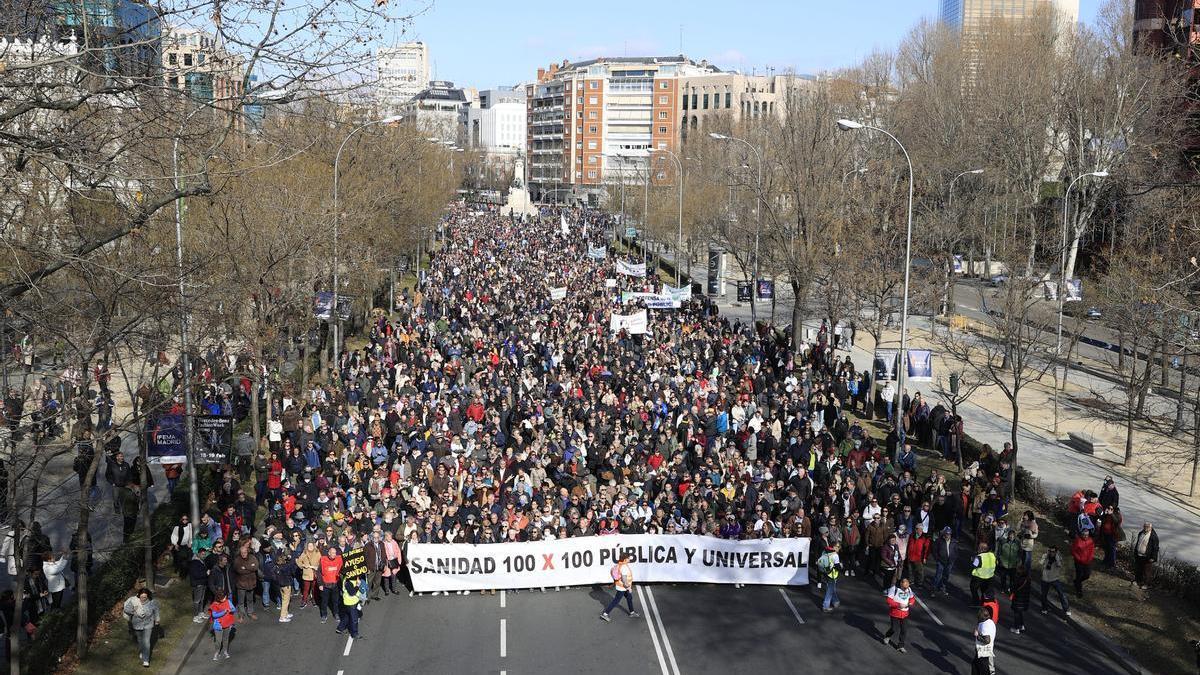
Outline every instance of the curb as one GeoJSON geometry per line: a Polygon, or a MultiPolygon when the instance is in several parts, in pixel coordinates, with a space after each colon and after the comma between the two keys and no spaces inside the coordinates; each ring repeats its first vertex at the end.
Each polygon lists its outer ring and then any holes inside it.
{"type": "Polygon", "coordinates": [[[1144,675],[1146,672],[1131,654],[1111,640],[1088,622],[1075,616],[1066,617],[1067,622],[1073,626],[1077,631],[1091,642],[1095,644],[1126,671],[1134,675],[1144,675]]]}
{"type": "Polygon", "coordinates": [[[205,634],[204,625],[191,623],[195,635],[189,640],[185,630],[185,637],[175,646],[163,665],[158,671],[162,675],[179,675],[183,670],[185,664],[196,650],[205,634]]]}

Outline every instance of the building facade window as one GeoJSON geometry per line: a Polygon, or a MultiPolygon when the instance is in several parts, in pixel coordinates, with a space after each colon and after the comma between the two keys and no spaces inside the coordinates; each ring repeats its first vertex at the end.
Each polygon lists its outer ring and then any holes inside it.
{"type": "MultiPolygon", "coordinates": [[[[592,125],[590,126],[589,127],[589,133],[594,134],[598,133],[597,132],[597,127],[596,125],[592,125]]],[[[582,127],[581,129],[581,134],[582,132],[582,127]]]]}
{"type": "Polygon", "coordinates": [[[691,99],[691,107],[693,110],[698,108],[698,94],[692,92],[691,99]]]}
{"type": "Polygon", "coordinates": [[[658,129],[658,133],[661,134],[666,134],[667,132],[667,127],[665,126],[660,126],[658,129]]]}
{"type": "Polygon", "coordinates": [[[662,120],[666,120],[668,117],[668,113],[665,111],[660,111],[659,114],[659,119],[662,120]]]}
{"type": "Polygon", "coordinates": [[[589,89],[593,89],[593,90],[598,88],[598,82],[596,81],[589,81],[588,86],[589,89]]]}
{"type": "Polygon", "coordinates": [[[597,119],[597,112],[593,110],[588,112],[588,119],[593,120],[597,119]]]}
{"type": "Polygon", "coordinates": [[[596,96],[590,96],[588,101],[589,105],[597,105],[598,103],[598,97],[596,96]]]}
{"type": "Polygon", "coordinates": [[[587,177],[590,179],[595,179],[598,173],[594,170],[589,170],[587,173],[587,177]]]}
{"type": "Polygon", "coordinates": [[[708,109],[709,107],[709,96],[706,92],[702,98],[703,109],[708,109]]]}
{"type": "Polygon", "coordinates": [[[660,81],[659,86],[659,88],[665,90],[669,88],[669,84],[668,82],[664,80],[665,81],[660,81]]]}
{"type": "Polygon", "coordinates": [[[725,96],[725,108],[727,109],[731,108],[731,93],[726,91],[725,96]]]}
{"type": "Polygon", "coordinates": [[[593,140],[589,140],[588,143],[588,149],[593,150],[597,149],[597,142],[593,140]]]}

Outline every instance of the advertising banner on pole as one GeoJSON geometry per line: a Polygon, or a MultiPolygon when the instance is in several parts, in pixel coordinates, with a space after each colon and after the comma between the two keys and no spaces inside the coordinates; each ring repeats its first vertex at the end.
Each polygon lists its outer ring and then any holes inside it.
{"type": "Polygon", "coordinates": [[[724,271],[724,253],[721,249],[714,247],[710,247],[708,253],[707,280],[706,292],[708,296],[713,297],[719,296],[724,294],[724,287],[721,277],[724,271]]]}
{"type": "Polygon", "coordinates": [[[953,255],[952,262],[952,273],[960,275],[964,273],[964,261],[962,255],[953,255]]]}
{"type": "Polygon", "coordinates": [[[632,335],[639,334],[646,334],[648,331],[648,321],[646,309],[630,315],[611,314],[610,327],[611,331],[615,333],[624,330],[632,335]]]}
{"type": "Polygon", "coordinates": [[[737,541],[697,535],[611,535],[570,538],[544,541],[485,544],[409,544],[408,563],[416,592],[537,588],[549,586],[575,586],[612,583],[611,570],[623,552],[628,555],[637,581],[730,584],[807,585],[810,538],[785,538],[737,541]]]}
{"type": "Polygon", "coordinates": [[[876,381],[895,381],[898,376],[898,366],[899,352],[895,349],[876,349],[874,356],[874,369],[876,381]]]}
{"type": "Polygon", "coordinates": [[[774,298],[774,281],[772,280],[759,279],[757,282],[757,287],[758,299],[763,300],[770,300],[774,298]]]}
{"type": "MultiPolygon", "coordinates": [[[[329,320],[331,316],[333,293],[326,291],[322,291],[314,294],[313,309],[313,317],[322,320],[329,320]]],[[[338,310],[339,316],[342,321],[347,321],[351,318],[353,301],[352,296],[338,295],[338,310]]]]}
{"type": "Polygon", "coordinates": [[[231,416],[221,415],[196,415],[194,419],[195,458],[197,464],[219,464],[228,462],[231,455],[233,439],[233,420],[231,416]]]}
{"type": "Polygon", "coordinates": [[[167,414],[147,421],[146,437],[147,457],[150,463],[160,463],[164,464],[185,463],[187,458],[184,416],[180,414],[167,414]]]}
{"type": "Polygon", "coordinates": [[[642,277],[646,276],[646,265],[643,263],[632,264],[622,260],[617,260],[616,265],[616,271],[620,274],[636,277],[642,277]]]}
{"type": "Polygon", "coordinates": [[[1082,301],[1082,283],[1080,278],[1073,278],[1066,280],[1064,302],[1075,302],[1082,301]]]}
{"type": "Polygon", "coordinates": [[[737,281],[737,302],[750,302],[752,298],[752,284],[748,281],[737,281]]]}
{"type": "Polygon", "coordinates": [[[910,349],[906,351],[907,369],[907,377],[909,381],[916,382],[930,382],[933,380],[932,357],[932,352],[929,350],[915,349],[910,349]]]}

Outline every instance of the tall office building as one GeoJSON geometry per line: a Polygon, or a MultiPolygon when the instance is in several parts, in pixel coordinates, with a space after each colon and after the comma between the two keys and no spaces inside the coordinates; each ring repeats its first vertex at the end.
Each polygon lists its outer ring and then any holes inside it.
{"type": "Polygon", "coordinates": [[[996,19],[1017,20],[1032,18],[1039,12],[1052,7],[1064,31],[1079,21],[1079,0],[940,0],[939,18],[942,23],[955,29],[968,36],[975,34],[984,29],[988,23],[996,19]]]}
{"type": "Polygon", "coordinates": [[[376,65],[378,78],[376,85],[376,99],[379,105],[385,112],[392,113],[426,89],[430,82],[430,68],[427,44],[418,41],[401,43],[392,47],[378,49],[376,53],[376,65]]]}

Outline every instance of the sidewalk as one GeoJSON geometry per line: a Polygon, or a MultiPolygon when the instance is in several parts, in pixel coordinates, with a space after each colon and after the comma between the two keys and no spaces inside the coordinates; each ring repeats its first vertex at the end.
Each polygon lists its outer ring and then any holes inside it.
{"type": "MultiPolygon", "coordinates": [[[[1154,487],[1117,464],[1118,457],[1106,462],[1106,455],[1090,456],[1078,452],[1057,441],[1051,432],[1053,409],[1046,388],[1030,386],[1021,395],[1021,427],[1018,432],[1019,463],[1040,480],[1047,494],[1068,496],[1083,488],[1099,491],[1105,477],[1112,476],[1118,485],[1127,533],[1136,531],[1144,521],[1151,521],[1159,533],[1162,555],[1200,565],[1200,539],[1193,536],[1200,528],[1200,511],[1182,496],[1154,487]]],[[[981,389],[967,402],[958,407],[967,435],[998,449],[1011,439],[1009,402],[998,392],[989,393],[981,389]]],[[[1060,435],[1065,438],[1067,430],[1075,430],[1082,425],[1098,437],[1109,425],[1065,409],[1070,395],[1112,390],[1113,385],[1080,371],[1070,369],[1060,402],[1060,435]]],[[[850,356],[858,370],[872,369],[874,345],[869,336],[860,330],[850,356]]],[[[750,304],[731,302],[734,290],[727,284],[727,295],[717,300],[722,315],[750,322],[750,304]]],[[[776,285],[776,323],[790,326],[792,299],[787,286],[776,285]]],[[[921,320],[909,323],[914,344],[928,339],[928,332],[920,329],[921,320]]],[[[914,384],[909,390],[920,391],[933,402],[939,400],[931,383],[914,384]]],[[[695,264],[688,270],[698,282],[706,277],[706,269],[695,264]]],[[[762,321],[770,316],[770,302],[760,303],[758,314],[762,321]]],[[[816,328],[820,320],[806,322],[806,327],[816,328]]],[[[1143,458],[1142,465],[1155,463],[1153,458],[1143,458]]],[[[1112,450],[1123,452],[1123,445],[1112,450]]],[[[1140,445],[1135,434],[1135,448],[1140,445]]],[[[1190,475],[1190,462],[1185,471],[1190,475]]]]}

